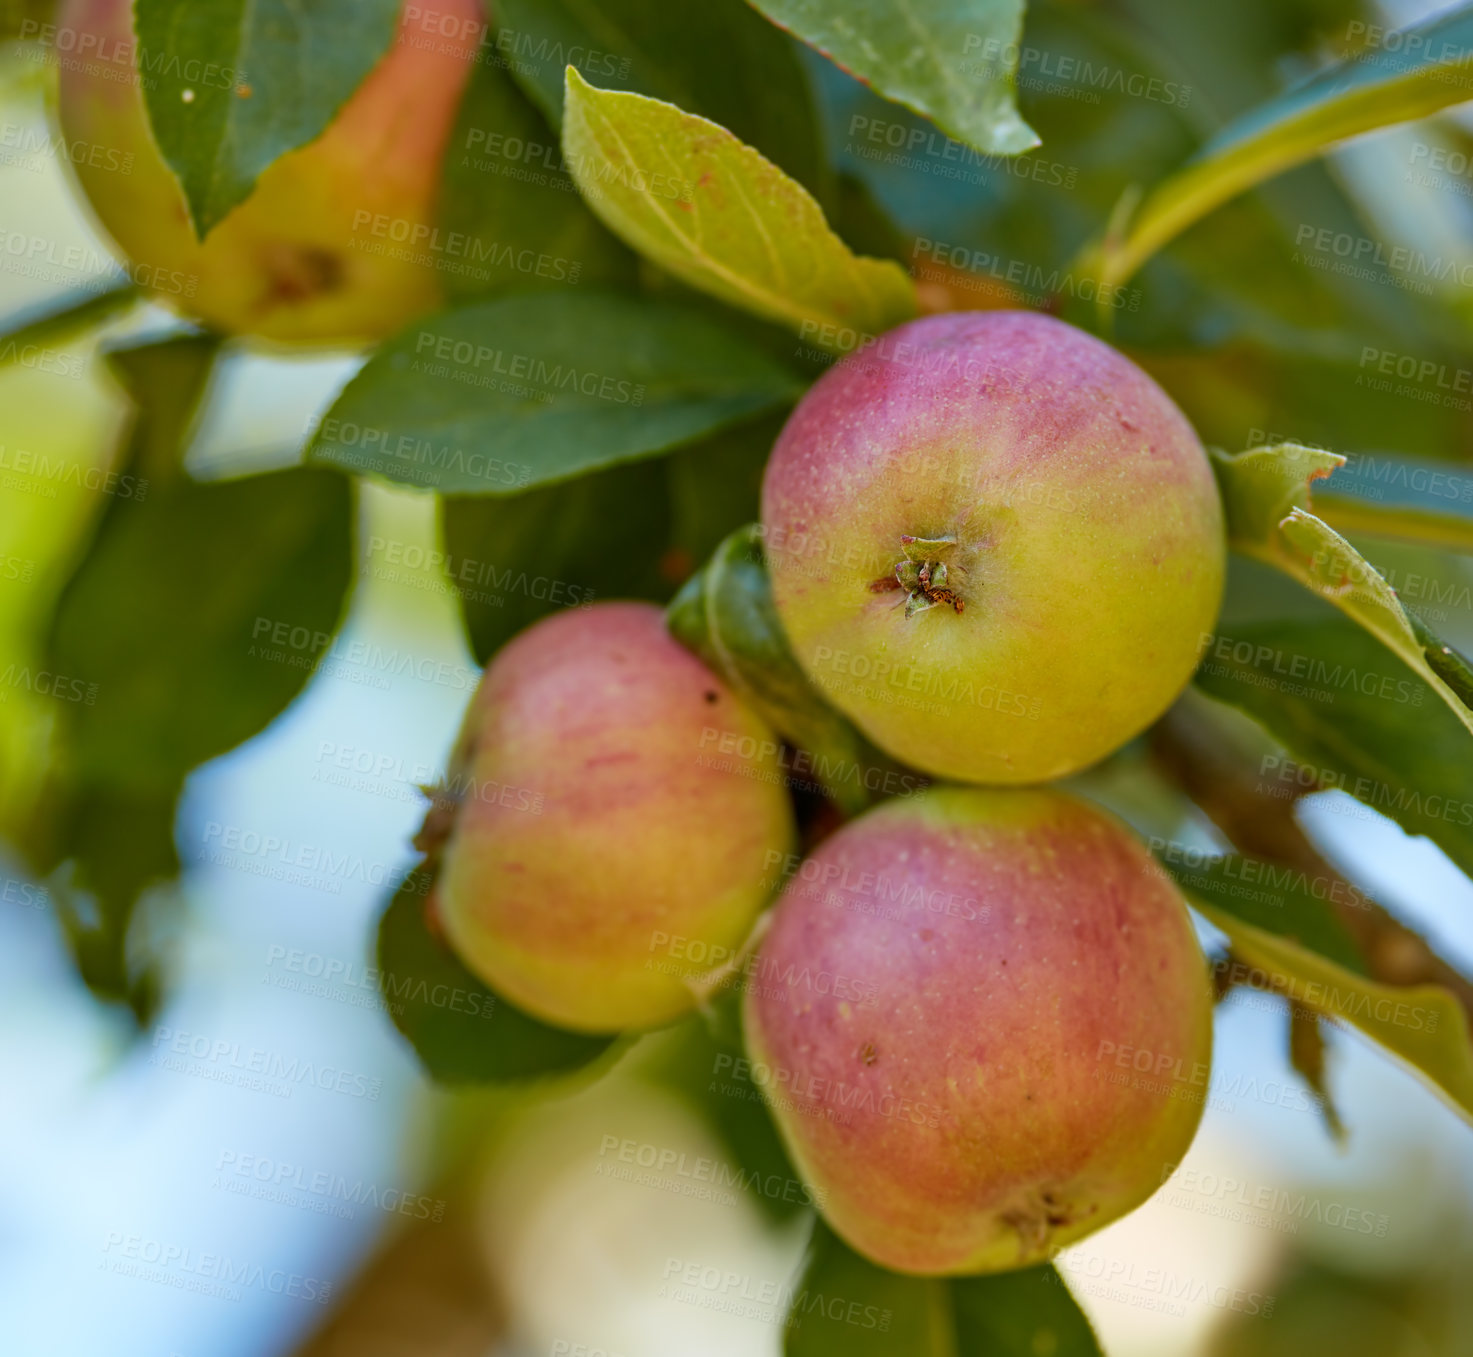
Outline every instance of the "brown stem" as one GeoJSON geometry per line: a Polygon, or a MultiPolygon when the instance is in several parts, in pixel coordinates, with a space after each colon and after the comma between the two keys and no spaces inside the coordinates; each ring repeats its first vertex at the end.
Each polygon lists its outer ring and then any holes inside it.
{"type": "MultiPolygon", "coordinates": [[[[1245,855],[1293,867],[1311,876],[1350,884],[1317,850],[1292,813],[1293,800],[1316,789],[1292,782],[1280,784],[1295,788],[1292,801],[1262,794],[1259,770],[1240,743],[1235,741],[1204,700],[1190,693],[1153,727],[1150,750],[1156,763],[1216,825],[1234,847],[1245,855]]],[[[1452,992],[1473,1021],[1473,982],[1436,954],[1428,942],[1358,890],[1330,890],[1330,905],[1360,948],[1372,978],[1389,985],[1436,984],[1452,992]]]]}

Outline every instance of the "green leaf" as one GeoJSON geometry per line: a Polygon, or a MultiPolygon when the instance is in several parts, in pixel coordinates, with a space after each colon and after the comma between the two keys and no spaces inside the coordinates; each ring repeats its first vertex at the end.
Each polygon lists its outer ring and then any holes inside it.
{"type": "Polygon", "coordinates": [[[605,598],[667,599],[672,585],[659,570],[670,540],[670,510],[666,469],[660,462],[650,461],[611,468],[511,498],[446,496],[441,506],[448,576],[459,595],[473,653],[482,665],[512,636],[545,615],[605,598]]]}
{"type": "Polygon", "coordinates": [[[690,564],[680,577],[688,578],[698,563],[706,561],[730,534],[760,518],[760,488],[767,460],[785,419],[782,413],[766,416],[719,433],[673,453],[667,460],[673,521],[671,540],[682,561],[690,564]]]}
{"type": "Polygon", "coordinates": [[[1383,576],[1345,539],[1309,511],[1310,484],[1344,462],[1339,455],[1290,443],[1229,456],[1213,454],[1213,463],[1224,498],[1230,544],[1236,549],[1283,571],[1354,620],[1400,658],[1439,695],[1472,735],[1473,716],[1460,675],[1467,663],[1408,614],[1383,576]]]}
{"type": "Polygon", "coordinates": [[[379,924],[377,946],[380,991],[394,1023],[414,1049],[428,1074],[439,1083],[505,1082],[573,1072],[604,1055],[614,1043],[612,1038],[588,1036],[551,1027],[521,1012],[484,986],[457,958],[437,931],[430,930],[426,903],[432,896],[431,874],[422,867],[410,873],[387,906],[379,924]]]}
{"type": "Polygon", "coordinates": [[[1211,638],[1194,682],[1205,692],[1246,712],[1262,725],[1328,788],[1337,788],[1399,823],[1408,833],[1428,836],[1465,872],[1473,876],[1473,761],[1448,756],[1468,738],[1461,724],[1417,677],[1389,661],[1384,647],[1350,621],[1330,615],[1321,620],[1294,620],[1235,626],[1211,638]]]}
{"type": "Polygon", "coordinates": [[[1016,111],[1014,81],[1023,25],[1024,0],[750,0],[756,8],[886,97],[931,119],[949,135],[991,154],[1014,155],[1039,145],[1039,138],[1016,111]]]}
{"type": "Polygon", "coordinates": [[[62,875],[52,896],[80,977],[94,996],[106,1002],[128,1004],[140,1026],[149,1023],[162,994],[161,959],[129,942],[139,898],[152,886],[176,878],[180,866],[174,838],[175,811],[184,778],[162,788],[66,786],[64,773],[53,781],[27,847],[39,875],[48,875],[65,862],[73,869],[62,875]]]}
{"type": "Polygon", "coordinates": [[[1284,936],[1358,974],[1367,974],[1364,958],[1344,924],[1316,888],[1325,889],[1299,869],[1231,854],[1194,860],[1169,852],[1156,854],[1161,865],[1190,900],[1199,900],[1268,932],[1284,936]]]}
{"type": "Polygon", "coordinates": [[[1008,1357],[1100,1357],[1101,1350],[1089,1323],[1054,1266],[1048,1265],[982,1277],[932,1278],[902,1275],[883,1269],[854,1252],[821,1221],[815,1225],[803,1271],[791,1303],[784,1357],[1008,1357]]]}
{"type": "Polygon", "coordinates": [[[875,749],[846,719],[827,704],[793,657],[774,606],[758,525],[751,525],[726,538],[700,573],[690,579],[671,604],[668,614],[671,633],[704,661],[788,741],[806,753],[791,769],[796,781],[817,785],[843,809],[854,814],[886,796],[913,793],[926,785],[926,779],[899,766],[875,749]]]}
{"type": "Polygon", "coordinates": [[[151,490],[142,501],[113,504],[79,572],[69,581],[54,618],[49,661],[59,672],[81,676],[96,689],[72,714],[70,739],[77,770],[90,781],[117,787],[167,787],[186,771],[259,733],[302,690],[342,615],[350,577],[352,505],[348,484],[328,471],[297,468],[232,481],[203,484],[182,480],[151,490]],[[312,637],[304,647],[282,635],[312,637]]]}
{"type": "Polygon", "coordinates": [[[1377,455],[1353,456],[1316,490],[1315,502],[1320,515],[1340,532],[1398,538],[1473,553],[1473,475],[1455,466],[1425,464],[1406,458],[1377,455]]]}
{"type": "Polygon", "coordinates": [[[585,207],[564,167],[559,139],[494,59],[494,49],[483,45],[481,59],[473,68],[445,159],[440,215],[443,231],[469,239],[466,257],[486,263],[479,273],[451,272],[445,278],[446,294],[453,300],[467,300],[512,287],[518,290],[633,283],[635,259],[585,207]]]}
{"type": "Polygon", "coordinates": [[[0,41],[21,37],[35,37],[41,24],[51,21],[55,7],[54,0],[0,0],[0,41]]]}
{"type": "Polygon", "coordinates": [[[79,333],[99,325],[131,307],[141,294],[139,288],[129,281],[100,291],[85,289],[58,303],[49,302],[42,306],[0,322],[0,369],[17,362],[28,362],[27,353],[66,342],[79,333]]]}
{"type": "Polygon", "coordinates": [[[190,336],[113,352],[108,360],[137,407],[133,425],[105,512],[88,549],[58,598],[50,628],[46,662],[55,673],[69,675],[83,696],[65,708],[63,728],[69,774],[91,786],[160,792],[176,787],[186,772],[261,731],[306,684],[317,648],[270,661],[259,656],[278,624],[327,639],[343,611],[351,572],[351,495],[338,476],[299,468],[231,481],[197,483],[181,471],[182,450],[213,369],[217,341],[190,336]]]}
{"type": "Polygon", "coordinates": [[[739,990],[731,987],[716,997],[706,1010],[693,1014],[650,1044],[651,1052],[637,1073],[680,1097],[708,1123],[733,1159],[743,1187],[768,1217],[780,1221],[824,1201],[822,1190],[802,1181],[788,1156],[765,1101],[750,1077],[741,1031],[739,990]]]}
{"type": "Polygon", "coordinates": [[[344,390],[320,426],[307,451],[307,460],[452,494],[502,495],[561,482],[603,467],[652,456],[796,399],[801,383],[765,354],[688,308],[606,294],[564,291],[517,295],[450,309],[417,322],[379,350],[344,390]]]}
{"type": "Polygon", "coordinates": [[[197,233],[203,237],[250,194],[258,176],[278,157],[316,138],[387,50],[398,27],[399,0],[214,0],[137,0],[135,18],[141,59],[149,64],[144,93],[156,141],[180,180],[197,233]]]}
{"type": "Polygon", "coordinates": [[[1473,5],[1464,4],[1405,30],[1389,34],[1373,48],[1331,66],[1235,120],[1215,136],[1185,167],[1152,191],[1130,221],[1128,229],[1107,240],[1098,253],[1099,277],[1114,287],[1126,281],[1151,256],[1198,219],[1246,189],[1319,154],[1335,143],[1371,130],[1423,117],[1473,97],[1473,89],[1459,75],[1473,47],[1473,5]]]}
{"type": "Polygon", "coordinates": [[[916,309],[914,286],[898,263],[855,256],[826,223],[821,207],[803,187],[725,129],[673,105],[639,95],[596,89],[569,67],[562,143],[574,180],[594,211],[627,243],[689,285],[796,330],[808,343],[843,352],[911,317],[916,309]]]}
{"type": "Polygon", "coordinates": [[[741,0],[711,0],[673,5],[666,0],[501,0],[496,10],[501,29],[496,38],[497,53],[555,128],[562,126],[565,66],[572,63],[589,79],[669,102],[725,126],[827,202],[832,181],[806,76],[794,45],[741,0]]]}
{"type": "Polygon", "coordinates": [[[1101,1348],[1089,1322],[1056,1269],[1049,1264],[1007,1273],[952,1280],[952,1299],[956,1314],[958,1357],[1084,1357],[1101,1357],[1101,1348]]]}
{"type": "Polygon", "coordinates": [[[800,1279],[795,1285],[786,1325],[783,1357],[960,1357],[948,1280],[906,1276],[883,1269],[850,1249],[822,1220],[816,1221],[800,1279]]]}
{"type": "Polygon", "coordinates": [[[1229,938],[1234,957],[1260,973],[1242,977],[1281,993],[1294,1005],[1308,1008],[1354,1027],[1421,1075],[1469,1120],[1473,1122],[1473,1049],[1466,1012],[1450,991],[1431,985],[1396,987],[1383,985],[1348,971],[1288,939],[1262,930],[1224,911],[1199,903],[1199,911],[1229,938]]]}

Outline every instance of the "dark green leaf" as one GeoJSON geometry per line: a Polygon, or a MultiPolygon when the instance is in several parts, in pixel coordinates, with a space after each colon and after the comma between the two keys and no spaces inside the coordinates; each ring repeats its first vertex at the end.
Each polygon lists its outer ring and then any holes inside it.
{"type": "Polygon", "coordinates": [[[1449,755],[1466,744],[1467,732],[1431,689],[1350,620],[1330,616],[1319,620],[1226,625],[1211,641],[1195,682],[1207,693],[1252,715],[1327,787],[1336,787],[1397,822],[1409,833],[1428,836],[1466,872],[1473,873],[1473,761],[1449,755]]]}
{"type": "Polygon", "coordinates": [[[447,1083],[477,1083],[510,1081],[572,1072],[605,1054],[614,1040],[555,1029],[521,1012],[488,989],[458,960],[440,935],[431,931],[426,913],[432,885],[429,873],[422,867],[410,873],[385,910],[379,926],[377,949],[380,988],[397,1029],[407,1038],[432,1079],[447,1083]]]}
{"type": "Polygon", "coordinates": [[[854,814],[883,797],[919,790],[927,780],[900,767],[871,746],[845,718],[828,706],[793,657],[773,604],[758,524],[734,533],[722,543],[703,570],[687,582],[668,610],[672,634],[716,671],[788,741],[807,754],[792,770],[799,779],[813,781],[844,809],[854,814]]]}
{"type": "Polygon", "coordinates": [[[795,399],[801,387],[796,378],[760,351],[693,311],[662,303],[580,291],[511,296],[446,311],[417,323],[384,346],[344,390],[314,437],[308,460],[452,493],[502,495],[565,481],[593,470],[657,454],[795,399]]]}
{"type": "MultiPolygon", "coordinates": [[[[179,866],[173,835],[175,807],[187,767],[158,767],[148,750],[142,766],[117,768],[117,777],[97,777],[98,739],[110,736],[97,714],[115,677],[151,674],[150,664],[167,665],[167,657],[136,649],[108,655],[87,635],[89,606],[77,601],[91,593],[114,636],[125,630],[130,609],[141,606],[132,591],[149,582],[126,570],[113,575],[105,548],[144,507],[150,488],[165,495],[179,477],[183,446],[213,370],[218,345],[206,337],[183,337],[113,353],[110,365],[134,402],[135,414],[115,478],[103,484],[111,493],[94,541],[56,602],[46,663],[51,694],[60,700],[53,765],[46,772],[25,848],[38,872],[51,873],[69,863],[57,876],[56,906],[83,981],[99,998],[129,1004],[140,1024],[148,1020],[161,995],[160,959],[129,947],[138,898],[152,885],[175,876],[179,866]],[[79,646],[70,646],[61,639],[69,628],[80,628],[79,646]]],[[[125,707],[117,713],[126,724],[133,714],[125,707]]],[[[188,629],[176,617],[173,631],[188,629]]]]}
{"type": "Polygon", "coordinates": [[[658,461],[616,467],[510,498],[448,496],[441,506],[448,575],[459,596],[473,652],[482,665],[512,636],[546,614],[609,597],[667,599],[672,586],[660,568],[670,541],[670,508],[666,468],[658,461]]]}
{"type": "Polygon", "coordinates": [[[828,201],[831,183],[806,78],[792,43],[740,0],[711,0],[673,5],[664,0],[501,0],[497,8],[501,29],[496,38],[498,54],[555,127],[561,127],[565,67],[572,63],[596,86],[633,91],[670,102],[728,128],[808,187],[822,203],[828,201]]]}
{"type": "Polygon", "coordinates": [[[693,566],[708,559],[727,536],[760,517],[760,490],[767,459],[786,416],[767,416],[719,433],[672,454],[667,460],[674,520],[673,537],[675,547],[693,566]]]}
{"type": "Polygon", "coordinates": [[[1316,894],[1316,883],[1299,869],[1243,857],[1235,854],[1190,860],[1176,851],[1157,855],[1162,865],[1189,898],[1198,898],[1267,931],[1283,935],[1359,974],[1367,974],[1364,957],[1326,898],[1316,894]]]}
{"type": "Polygon", "coordinates": [[[15,363],[27,363],[29,352],[68,341],[80,332],[99,325],[133,305],[140,295],[138,287],[130,282],[119,284],[100,292],[89,289],[57,303],[51,302],[0,322],[0,368],[15,363]]]}
{"type": "Polygon", "coordinates": [[[46,874],[65,861],[74,869],[52,893],[80,976],[93,994],[105,1001],[129,1004],[140,1024],[147,1024],[161,994],[160,959],[130,945],[130,932],[139,898],[149,887],[176,877],[180,868],[173,834],[176,805],[183,781],[158,789],[64,788],[59,781],[54,783],[30,845],[37,870],[46,874]]]}
{"type": "Polygon", "coordinates": [[[1039,144],[1039,138],[1019,115],[1014,100],[1014,82],[1023,22],[1023,0],[750,0],[758,9],[887,97],[926,116],[951,135],[988,153],[1016,154],[1039,144]]]}
{"type": "Polygon", "coordinates": [[[49,663],[95,687],[71,715],[69,739],[78,773],[94,783],[118,787],[167,787],[185,772],[260,732],[303,689],[342,616],[351,570],[351,494],[343,479],[320,469],[295,468],[228,482],[168,481],[142,498],[112,505],[83,564],[62,595],[53,624],[49,663]]]}
{"type": "Polygon", "coordinates": [[[958,1357],[1084,1357],[1100,1357],[1102,1350],[1089,1322],[1055,1268],[1048,1265],[989,1276],[954,1279],[951,1284],[956,1317],[958,1357]]]}
{"type": "Polygon", "coordinates": [[[641,1074],[678,1095],[707,1121],[732,1157],[743,1186],[767,1215],[779,1221],[822,1201],[822,1190],[802,1181],[787,1154],[761,1094],[748,1075],[740,1026],[739,991],[730,988],[715,1000],[708,1011],[695,1013],[663,1036],[641,1074]]]}
{"type": "Polygon", "coordinates": [[[795,1286],[784,1350],[785,1357],[997,1357],[1100,1357],[1101,1351],[1089,1323],[1054,1267],[1048,1265],[983,1277],[931,1278],[901,1275],[879,1267],[853,1251],[821,1221],[815,1225],[801,1281],[795,1286]]]}
{"type": "Polygon", "coordinates": [[[164,156],[181,181],[198,234],[204,235],[252,191],[257,177],[278,157],[316,138],[387,50],[398,26],[399,0],[258,0],[215,0],[137,0],[135,19],[140,58],[149,68],[144,90],[154,135],[164,156]]]}
{"type": "Polygon", "coordinates": [[[35,37],[41,25],[51,20],[55,6],[54,0],[0,0],[0,42],[17,37],[28,38],[35,37]]]}
{"type": "Polygon", "coordinates": [[[851,1250],[822,1220],[816,1221],[801,1277],[795,1284],[786,1327],[783,1357],[959,1357],[949,1281],[944,1279],[903,1276],[880,1267],[851,1250]]]}
{"type": "Polygon", "coordinates": [[[465,300],[508,288],[535,289],[606,283],[633,283],[634,256],[587,210],[562,164],[560,141],[495,60],[494,48],[487,46],[472,73],[446,156],[440,220],[443,230],[469,239],[465,257],[485,264],[479,271],[446,274],[446,291],[452,300],[465,300]]]}

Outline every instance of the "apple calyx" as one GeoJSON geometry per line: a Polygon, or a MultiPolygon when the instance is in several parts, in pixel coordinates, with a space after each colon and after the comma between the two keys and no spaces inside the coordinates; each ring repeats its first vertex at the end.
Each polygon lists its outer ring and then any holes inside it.
{"type": "Polygon", "coordinates": [[[964,601],[952,586],[951,572],[962,573],[954,561],[950,570],[947,561],[953,557],[957,544],[956,537],[925,537],[901,535],[903,558],[895,565],[893,573],[873,581],[870,587],[874,593],[898,589],[906,593],[905,615],[907,619],[941,604],[948,604],[959,614],[964,611],[964,601]]]}

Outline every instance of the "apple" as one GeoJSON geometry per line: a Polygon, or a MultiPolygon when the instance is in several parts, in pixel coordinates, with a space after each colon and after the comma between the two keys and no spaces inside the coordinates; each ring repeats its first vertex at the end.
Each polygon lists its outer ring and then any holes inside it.
{"type": "Polygon", "coordinates": [[[1187,1151],[1202,1112],[1210,1069],[1212,999],[1208,971],[1183,900],[1137,839],[1104,811],[1050,789],[949,788],[890,801],[851,822],[824,842],[791,878],[749,974],[743,1014],[752,1079],[763,1090],[803,1181],[814,1184],[830,1224],[853,1248],[889,1269],[925,1276],[995,1272],[1031,1265],[1142,1204],[1187,1151]]]}
{"type": "MultiPolygon", "coordinates": [[[[424,250],[404,248],[406,237],[422,240],[435,221],[441,161],[486,23],[481,0],[436,0],[434,7],[405,3],[395,42],[319,138],[270,164],[247,199],[233,209],[201,242],[195,238],[181,187],[153,140],[143,98],[130,0],[63,0],[56,23],[77,49],[95,55],[61,60],[59,113],[67,144],[89,149],[68,157],[101,224],[129,261],[128,275],[156,297],[217,329],[289,344],[353,344],[381,339],[442,302],[441,283],[424,250]]],[[[235,97],[252,97],[248,84],[240,84],[235,97]]]]}
{"type": "Polygon", "coordinates": [[[492,659],[468,711],[452,764],[450,795],[458,798],[443,855],[438,892],[441,923],[452,946],[470,969],[511,1002],[545,1021],[585,1032],[612,1032],[667,1023],[697,1006],[700,978],[734,961],[775,888],[771,872],[794,842],[794,817],[779,766],[777,737],[666,630],[661,610],[643,603],[609,602],[553,614],[517,636],[492,659]]]}
{"type": "Polygon", "coordinates": [[[998,784],[1046,781],[1072,773],[1118,748],[1165,710],[1189,679],[1219,608],[1225,571],[1224,517],[1213,473],[1195,433],[1167,395],[1136,365],[1104,343],[1060,321],[1033,312],[939,314],[906,324],[843,359],[808,391],[781,432],[764,475],[762,520],[776,607],[798,660],[823,692],[889,754],[924,771],[957,780],[998,784]]]}

